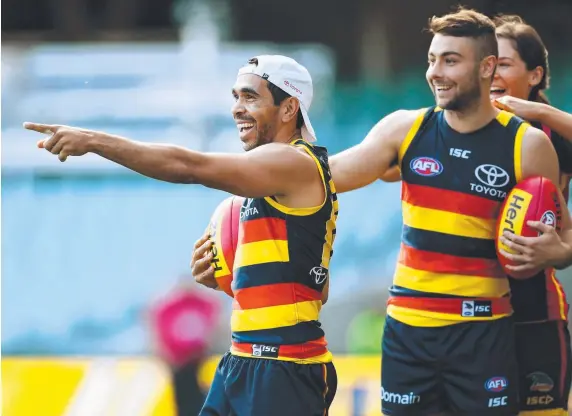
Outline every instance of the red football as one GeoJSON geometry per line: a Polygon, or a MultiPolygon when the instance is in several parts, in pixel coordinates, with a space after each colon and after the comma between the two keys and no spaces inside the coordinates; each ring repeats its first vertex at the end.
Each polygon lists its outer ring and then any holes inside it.
{"type": "Polygon", "coordinates": [[[234,298],[231,286],[233,278],[233,267],[238,238],[238,234],[240,215],[240,211],[244,198],[242,197],[234,196],[228,198],[221,202],[215,210],[211,218],[209,225],[209,233],[214,244],[212,245],[213,258],[212,263],[215,269],[214,276],[220,289],[221,289],[230,296],[234,298]]]}
{"type": "Polygon", "coordinates": [[[528,226],[527,221],[540,221],[555,228],[559,232],[561,225],[561,208],[557,186],[547,178],[536,176],[521,181],[510,191],[501,207],[500,215],[497,223],[496,244],[497,256],[504,270],[509,276],[519,279],[524,279],[534,276],[539,270],[528,272],[516,272],[506,269],[506,265],[517,265],[505,257],[499,252],[500,248],[510,253],[515,252],[500,242],[499,238],[505,231],[512,232],[520,236],[531,237],[538,236],[538,231],[528,226]]]}

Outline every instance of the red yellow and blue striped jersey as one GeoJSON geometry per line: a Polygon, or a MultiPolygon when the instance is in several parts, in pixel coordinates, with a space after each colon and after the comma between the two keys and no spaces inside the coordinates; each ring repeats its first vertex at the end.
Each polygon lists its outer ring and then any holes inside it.
{"type": "Polygon", "coordinates": [[[403,223],[402,242],[388,304],[388,315],[411,326],[441,326],[474,320],[486,320],[497,319],[511,314],[508,279],[497,260],[495,245],[496,224],[501,204],[509,192],[521,178],[521,146],[524,133],[529,125],[519,118],[502,110],[496,118],[479,130],[469,133],[460,133],[451,128],[445,118],[445,112],[436,107],[421,111],[399,150],[399,164],[402,176],[402,205],[403,223]]]}
{"type": "MultiPolygon", "coordinates": [[[[509,279],[511,294],[511,301],[514,311],[514,320],[518,323],[537,322],[559,320],[568,321],[569,305],[563,287],[557,278],[554,268],[548,268],[534,277],[527,279],[509,279]]],[[[536,123],[531,124],[544,131],[552,141],[558,157],[561,171],[561,181],[559,185],[566,201],[568,201],[570,174],[572,170],[572,142],[568,141],[546,126],[536,123]]]]}
{"type": "Polygon", "coordinates": [[[321,205],[309,208],[290,208],[282,205],[273,197],[245,199],[241,209],[238,241],[234,263],[234,276],[232,286],[234,297],[231,321],[232,339],[231,353],[235,355],[293,361],[299,363],[326,363],[332,360],[318,316],[322,306],[322,292],[329,276],[329,268],[336,231],[336,221],[338,213],[338,203],[334,185],[330,174],[327,150],[298,139],[291,143],[307,152],[315,162],[324,184],[325,198],[321,205]]]}

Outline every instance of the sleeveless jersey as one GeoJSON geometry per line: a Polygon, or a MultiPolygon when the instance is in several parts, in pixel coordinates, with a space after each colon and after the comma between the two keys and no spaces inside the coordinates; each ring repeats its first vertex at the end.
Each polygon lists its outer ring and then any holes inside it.
{"type": "MultiPolygon", "coordinates": [[[[515,322],[520,323],[560,320],[567,321],[569,307],[563,287],[557,278],[553,268],[549,268],[531,278],[523,280],[509,279],[511,291],[511,301],[513,306],[515,322]]],[[[551,140],[557,153],[561,170],[561,181],[559,185],[567,202],[570,177],[572,170],[572,142],[568,141],[546,126],[536,123],[531,124],[544,131],[551,140]]]]}
{"type": "Polygon", "coordinates": [[[521,145],[524,134],[529,125],[519,118],[505,111],[500,112],[497,117],[484,127],[474,132],[463,134],[452,129],[445,120],[445,112],[436,106],[420,113],[403,143],[399,153],[399,161],[402,177],[402,201],[403,227],[401,248],[388,303],[388,315],[411,326],[441,326],[474,320],[491,320],[511,315],[508,279],[497,260],[495,245],[496,224],[502,202],[521,177],[521,145]]]}
{"type": "Polygon", "coordinates": [[[314,159],[325,187],[325,199],[322,205],[309,208],[288,208],[278,203],[274,197],[245,199],[241,209],[238,242],[235,256],[233,286],[234,300],[231,320],[232,340],[231,353],[240,356],[266,358],[305,363],[326,363],[332,360],[319,320],[322,292],[329,276],[329,264],[332,257],[338,211],[338,202],[329,168],[326,148],[311,145],[300,139],[290,143],[295,146],[302,148],[314,159]]]}

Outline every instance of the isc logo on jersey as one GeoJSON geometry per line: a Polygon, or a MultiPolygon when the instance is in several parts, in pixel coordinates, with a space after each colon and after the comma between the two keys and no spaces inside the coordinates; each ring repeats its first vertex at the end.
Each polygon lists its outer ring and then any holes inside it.
{"type": "Polygon", "coordinates": [[[428,157],[419,157],[412,160],[410,164],[410,169],[418,175],[427,177],[436,176],[443,172],[443,166],[438,160],[428,157]]]}

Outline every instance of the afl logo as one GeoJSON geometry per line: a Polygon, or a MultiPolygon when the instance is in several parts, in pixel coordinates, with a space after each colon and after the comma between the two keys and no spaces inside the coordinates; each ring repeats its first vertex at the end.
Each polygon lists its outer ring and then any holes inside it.
{"type": "Polygon", "coordinates": [[[412,160],[410,164],[410,169],[414,172],[419,175],[428,177],[440,175],[443,171],[443,166],[438,160],[428,157],[419,157],[412,160]]]}
{"type": "Polygon", "coordinates": [[[556,224],[556,215],[551,211],[545,211],[540,220],[540,222],[541,222],[551,227],[555,228],[556,224]]]}
{"type": "Polygon", "coordinates": [[[492,377],[485,382],[485,390],[489,391],[490,392],[499,392],[503,391],[507,386],[508,388],[508,382],[506,378],[502,377],[492,377]]]}

